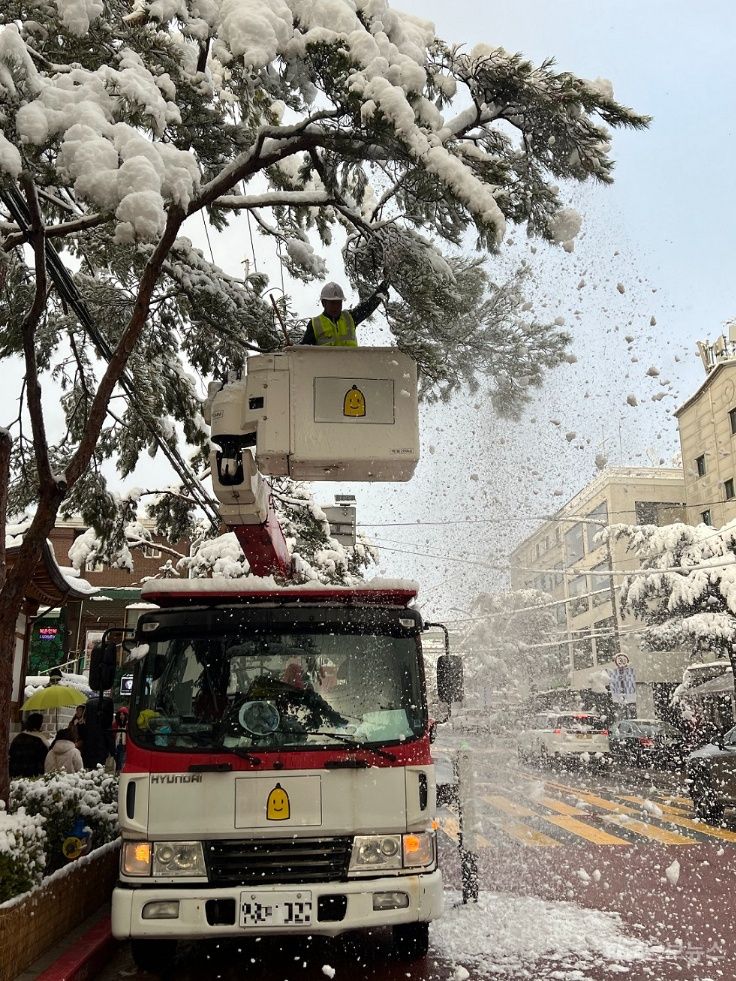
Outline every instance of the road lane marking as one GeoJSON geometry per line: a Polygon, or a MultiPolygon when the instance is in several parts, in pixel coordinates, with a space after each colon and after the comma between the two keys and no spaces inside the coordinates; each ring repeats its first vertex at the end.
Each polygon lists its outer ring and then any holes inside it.
{"type": "MultiPolygon", "coordinates": [[[[663,812],[663,821],[694,831],[701,835],[715,838],[731,842],[736,842],[736,832],[710,825],[703,821],[698,821],[684,816],[676,809],[664,804],[657,805],[663,812]]],[[[627,797],[628,801],[636,798],[627,797]]]]}
{"type": "Polygon", "coordinates": [[[536,812],[527,807],[516,803],[503,796],[495,794],[483,795],[482,800],[490,804],[503,813],[507,814],[514,817],[535,817],[539,816],[536,812]]]}
{"type": "MultiPolygon", "coordinates": [[[[438,819],[441,830],[457,844],[459,843],[459,834],[460,832],[458,819],[453,816],[449,816],[441,815],[438,819]]],[[[491,843],[488,839],[479,834],[474,834],[475,844],[481,847],[490,847],[491,843]]]]}
{"type": "MultiPolygon", "coordinates": [[[[504,813],[517,817],[530,817],[551,824],[571,834],[597,844],[631,844],[625,840],[610,833],[586,824],[567,813],[559,815],[553,815],[541,813],[507,799],[501,795],[486,795],[482,799],[504,813]]],[[[565,805],[548,797],[549,804],[541,802],[550,809],[567,809],[570,805],[565,805]]],[[[581,813],[573,808],[568,809],[574,813],[581,813]]]]}
{"type": "MultiPolygon", "coordinates": [[[[607,821],[625,830],[656,841],[662,844],[677,845],[690,845],[695,843],[694,839],[681,835],[676,832],[660,828],[652,823],[636,820],[635,816],[642,812],[619,802],[610,800],[591,793],[573,788],[567,785],[553,784],[573,796],[602,810],[614,813],[607,815],[607,821]]],[[[678,823],[674,821],[669,823],[678,823]]]]}
{"type": "Polygon", "coordinates": [[[506,822],[501,825],[502,831],[519,841],[526,846],[539,847],[555,847],[561,845],[562,843],[527,825],[521,822],[506,822]]]}
{"type": "Polygon", "coordinates": [[[542,815],[543,819],[572,834],[598,845],[630,845],[629,841],[567,815],[542,815]]]}

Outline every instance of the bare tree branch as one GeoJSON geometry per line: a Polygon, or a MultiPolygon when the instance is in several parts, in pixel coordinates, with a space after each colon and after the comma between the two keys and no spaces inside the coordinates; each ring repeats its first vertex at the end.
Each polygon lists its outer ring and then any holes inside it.
{"type": "Polygon", "coordinates": [[[35,457],[41,495],[53,479],[50,467],[42,401],[42,395],[35,350],[35,331],[46,308],[46,293],[47,281],[44,244],[44,229],[35,185],[31,176],[25,172],[20,176],[31,218],[30,239],[34,252],[35,274],[35,290],[33,302],[21,326],[26,372],[26,396],[33,436],[35,457]]]}
{"type": "MultiPolygon", "coordinates": [[[[108,221],[112,220],[112,216],[106,216],[94,213],[73,220],[45,227],[44,232],[46,238],[53,238],[62,237],[69,234],[73,234],[86,229],[96,227],[108,221]]],[[[12,232],[5,237],[2,248],[7,251],[30,240],[31,232],[12,232]]]]}

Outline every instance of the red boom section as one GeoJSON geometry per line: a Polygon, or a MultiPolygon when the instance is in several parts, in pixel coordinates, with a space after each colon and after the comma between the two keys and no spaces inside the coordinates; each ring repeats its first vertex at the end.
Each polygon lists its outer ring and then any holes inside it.
{"type": "Polygon", "coordinates": [[[233,530],[249,564],[252,574],[261,577],[276,574],[288,579],[292,571],[292,563],[283,533],[274,510],[270,506],[265,523],[258,525],[235,525],[233,530]]]}

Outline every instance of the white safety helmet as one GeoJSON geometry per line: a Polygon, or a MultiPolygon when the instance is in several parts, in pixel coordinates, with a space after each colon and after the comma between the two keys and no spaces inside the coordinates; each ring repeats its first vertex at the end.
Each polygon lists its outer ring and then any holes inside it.
{"type": "Polygon", "coordinates": [[[334,282],[329,282],[321,289],[320,299],[323,301],[344,301],[345,297],[344,293],[340,285],[334,282]]]}

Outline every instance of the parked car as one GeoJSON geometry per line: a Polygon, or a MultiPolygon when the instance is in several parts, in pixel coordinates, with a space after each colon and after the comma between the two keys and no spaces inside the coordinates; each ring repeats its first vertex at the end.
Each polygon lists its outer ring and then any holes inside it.
{"type": "Polygon", "coordinates": [[[546,713],[532,717],[528,726],[521,731],[518,737],[518,750],[520,758],[525,759],[535,758],[547,761],[564,758],[580,758],[585,753],[598,758],[609,755],[609,740],[607,726],[601,718],[591,713],[579,712],[566,712],[564,713],[546,713]]]}
{"type": "Polygon", "coordinates": [[[683,761],[685,753],[683,734],[674,726],[660,720],[636,718],[618,721],[609,727],[609,740],[611,756],[622,761],[636,765],[650,765],[679,766],[683,761]]]}
{"type": "Polygon", "coordinates": [[[725,808],[736,808],[736,726],[715,742],[708,743],[690,754],[685,760],[685,771],[686,781],[696,814],[706,822],[718,824],[723,818],[725,808]]]}

